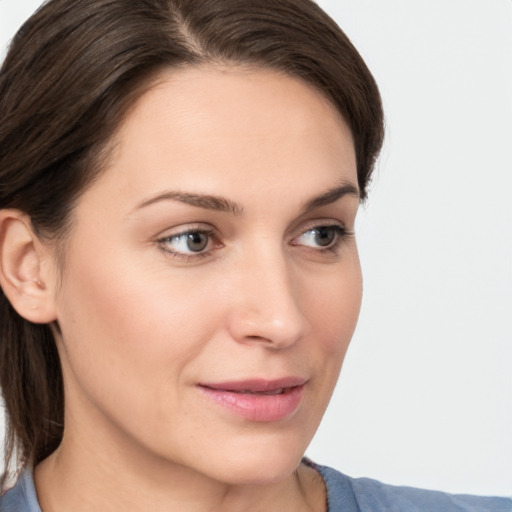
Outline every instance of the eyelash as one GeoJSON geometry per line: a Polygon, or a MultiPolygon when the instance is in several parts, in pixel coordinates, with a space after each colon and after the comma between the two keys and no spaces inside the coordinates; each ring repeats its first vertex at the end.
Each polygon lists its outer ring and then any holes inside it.
{"type": "MultiPolygon", "coordinates": [[[[325,246],[319,246],[319,248],[315,248],[304,245],[302,246],[317,254],[320,253],[320,254],[328,252],[335,254],[337,253],[342,243],[347,241],[347,240],[355,235],[345,227],[338,224],[320,224],[311,227],[302,232],[300,235],[294,238],[295,240],[309,233],[317,232],[321,230],[332,229],[334,230],[334,240],[325,246]]],[[[302,244],[292,242],[292,245],[297,246],[302,244]]]]}
{"type": "MultiPolygon", "coordinates": [[[[198,227],[190,229],[163,237],[157,240],[161,250],[172,257],[186,262],[191,261],[197,261],[211,256],[214,249],[223,247],[223,245],[214,229],[206,229],[198,227]],[[198,235],[207,237],[207,247],[213,244],[213,248],[203,250],[193,253],[185,253],[169,249],[170,243],[179,239],[193,235],[198,235]]],[[[291,245],[296,246],[302,246],[307,250],[314,252],[315,254],[332,253],[336,254],[343,242],[354,236],[354,233],[339,224],[318,224],[310,227],[297,236],[292,240],[291,245]],[[298,238],[323,229],[334,229],[334,240],[324,247],[315,248],[302,244],[294,243],[298,238]]]]}
{"type": "Polygon", "coordinates": [[[220,247],[221,243],[216,233],[213,229],[206,229],[197,227],[180,232],[162,238],[157,241],[163,251],[173,257],[173,258],[185,261],[199,260],[208,257],[212,251],[212,249],[199,252],[186,254],[178,251],[169,249],[169,246],[172,241],[192,235],[199,235],[206,236],[208,240],[208,245],[216,244],[220,247]]]}

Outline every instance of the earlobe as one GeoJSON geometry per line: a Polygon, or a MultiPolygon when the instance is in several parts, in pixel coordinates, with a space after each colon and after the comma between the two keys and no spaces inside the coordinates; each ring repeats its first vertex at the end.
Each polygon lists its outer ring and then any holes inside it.
{"type": "Polygon", "coordinates": [[[0,210],[0,285],[9,301],[20,316],[33,323],[50,323],[56,319],[53,291],[53,281],[43,267],[44,255],[43,246],[33,231],[29,216],[17,210],[0,210]]]}

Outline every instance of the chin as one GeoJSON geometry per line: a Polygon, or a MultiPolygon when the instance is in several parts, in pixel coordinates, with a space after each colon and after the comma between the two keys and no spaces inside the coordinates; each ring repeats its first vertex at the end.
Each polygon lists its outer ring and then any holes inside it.
{"type": "Polygon", "coordinates": [[[289,477],[297,468],[300,464],[302,456],[290,458],[291,457],[274,457],[270,454],[266,458],[260,457],[248,456],[246,460],[239,460],[228,462],[219,472],[219,480],[232,485],[271,485],[282,481],[289,477]]]}
{"type": "Polygon", "coordinates": [[[220,457],[212,457],[209,462],[208,470],[216,474],[215,479],[234,485],[261,485],[277,483],[289,477],[297,468],[300,464],[308,443],[292,443],[290,438],[277,442],[270,442],[256,438],[252,446],[234,446],[222,453],[220,457]]]}

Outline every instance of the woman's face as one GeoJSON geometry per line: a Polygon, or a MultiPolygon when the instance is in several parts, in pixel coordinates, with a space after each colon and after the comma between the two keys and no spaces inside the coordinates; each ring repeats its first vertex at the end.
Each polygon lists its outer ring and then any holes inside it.
{"type": "Polygon", "coordinates": [[[361,296],[361,276],[356,244],[352,234],[359,202],[353,141],[349,129],[332,105],[311,86],[273,71],[211,67],[172,71],[140,99],[119,130],[108,168],[79,199],[55,298],[59,332],[57,336],[65,380],[66,423],[62,454],[80,450],[101,458],[104,464],[185,469],[223,482],[269,482],[285,477],[297,466],[321,419],[335,385],[358,315],[361,296]]]}

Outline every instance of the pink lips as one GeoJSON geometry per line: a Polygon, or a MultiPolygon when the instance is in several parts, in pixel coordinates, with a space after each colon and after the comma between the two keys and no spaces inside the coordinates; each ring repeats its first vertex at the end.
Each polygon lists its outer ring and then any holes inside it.
{"type": "Polygon", "coordinates": [[[266,422],[278,421],[287,418],[296,411],[302,399],[304,388],[307,380],[297,377],[288,377],[283,379],[271,380],[256,379],[234,382],[210,383],[203,383],[199,385],[202,392],[216,403],[229,409],[236,414],[253,421],[266,422]]]}

